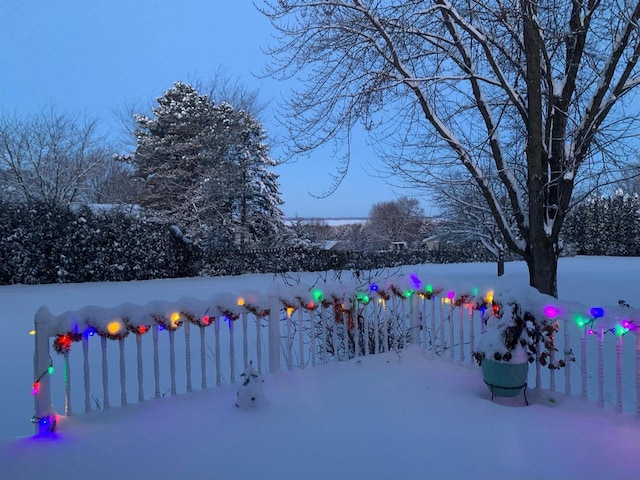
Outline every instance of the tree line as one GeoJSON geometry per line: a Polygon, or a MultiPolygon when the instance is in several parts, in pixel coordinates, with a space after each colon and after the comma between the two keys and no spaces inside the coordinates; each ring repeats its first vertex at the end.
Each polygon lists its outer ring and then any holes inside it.
{"type": "MultiPolygon", "coordinates": [[[[495,262],[494,254],[483,246],[482,241],[447,235],[447,223],[432,222],[433,233],[442,240],[436,249],[421,243],[409,244],[407,249],[373,248],[367,232],[372,228],[369,222],[332,226],[320,220],[294,222],[286,228],[287,235],[279,247],[229,250],[206,250],[189,241],[177,225],[150,220],[139,208],[121,207],[107,209],[87,206],[65,206],[39,201],[30,204],[0,201],[0,256],[3,260],[3,267],[0,271],[0,284],[27,284],[141,280],[205,275],[212,276],[251,273],[277,273],[339,269],[366,270],[427,263],[495,262]],[[328,251],[324,246],[326,239],[340,240],[342,249],[328,251]]],[[[563,254],[640,256],[640,195],[617,191],[613,196],[592,196],[568,216],[563,237],[563,254]]],[[[506,259],[519,259],[512,255],[506,259]]]]}
{"type": "MultiPolygon", "coordinates": [[[[293,233],[276,248],[222,250],[218,249],[205,249],[186,238],[177,225],[149,219],[141,210],[121,207],[108,209],[85,206],[67,206],[39,201],[21,203],[0,201],[0,256],[4,265],[0,272],[0,284],[29,284],[140,280],[197,276],[237,275],[247,273],[277,273],[341,269],[364,270],[430,262],[441,263],[465,261],[487,261],[487,254],[481,250],[451,245],[438,250],[419,249],[389,250],[326,250],[316,228],[310,225],[308,241],[302,244],[295,241],[293,233]]],[[[328,235],[336,234],[330,228],[323,231],[328,235]]]]}

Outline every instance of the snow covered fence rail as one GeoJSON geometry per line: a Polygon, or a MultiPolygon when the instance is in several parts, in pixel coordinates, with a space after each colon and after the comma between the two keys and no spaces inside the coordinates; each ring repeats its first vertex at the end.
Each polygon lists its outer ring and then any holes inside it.
{"type": "MultiPolygon", "coordinates": [[[[137,390],[137,402],[145,401],[145,392],[153,391],[153,398],[178,394],[178,383],[187,392],[192,391],[192,350],[200,354],[200,388],[205,389],[214,383],[208,376],[211,361],[215,363],[215,385],[237,381],[240,349],[244,368],[251,359],[260,373],[277,371],[284,365],[288,370],[405,348],[408,344],[419,345],[441,357],[462,363],[471,363],[475,340],[483,329],[482,314],[491,304],[494,291],[438,282],[426,284],[413,275],[371,281],[364,285],[340,282],[274,287],[269,293],[251,292],[219,294],[208,300],[186,298],[175,302],[154,302],[144,305],[124,304],[114,307],[89,306],[54,316],[43,306],[35,316],[35,341],[34,386],[36,431],[43,432],[51,429],[55,416],[48,370],[53,364],[50,347],[63,356],[64,366],[64,415],[72,414],[72,402],[83,401],[85,412],[111,407],[111,398],[119,393],[121,407],[130,401],[130,392],[137,390]],[[82,372],[82,391],[72,389],[78,382],[71,372],[82,372]],[[199,348],[192,348],[192,331],[196,327],[199,335],[199,348]],[[82,345],[82,356],[70,355],[74,342],[82,345]],[[119,370],[119,388],[109,381],[111,372],[119,370]],[[153,371],[152,380],[142,374],[151,364],[153,371]],[[118,357],[108,355],[116,341],[118,346],[118,357]],[[90,373],[100,370],[100,379],[90,373]],[[99,350],[93,345],[99,337],[99,350]],[[241,335],[234,333],[241,325],[241,335]],[[178,376],[176,366],[184,373],[178,376]]],[[[542,388],[542,377],[552,390],[564,380],[565,393],[571,394],[579,383],[581,396],[587,399],[587,390],[594,388],[587,378],[597,378],[598,406],[610,402],[611,393],[605,377],[614,361],[604,362],[615,357],[615,379],[616,383],[615,406],[621,412],[624,394],[634,390],[629,374],[623,390],[623,367],[634,360],[628,353],[623,360],[623,339],[635,336],[635,378],[636,408],[640,417],[640,328],[640,311],[621,307],[608,309],[563,303],[527,288],[515,293],[524,306],[536,314],[558,319],[558,338],[564,339],[562,360],[568,365],[560,379],[556,379],[556,370],[535,370],[535,388],[542,388]],[[616,335],[615,354],[605,348],[606,331],[616,335]],[[578,365],[580,376],[571,376],[572,366],[578,365]],[[574,352],[580,352],[579,361],[573,363],[574,352]],[[588,343],[594,337],[598,343],[588,343]]],[[[556,366],[559,359],[551,358],[549,363],[556,366]]]]}

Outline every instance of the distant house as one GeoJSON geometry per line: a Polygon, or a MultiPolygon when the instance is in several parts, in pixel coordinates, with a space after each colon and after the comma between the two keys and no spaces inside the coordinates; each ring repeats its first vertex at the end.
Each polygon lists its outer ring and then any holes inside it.
{"type": "Polygon", "coordinates": [[[408,247],[407,242],[401,241],[393,241],[392,243],[391,241],[390,248],[392,250],[400,250],[407,249],[408,247]]]}
{"type": "Polygon", "coordinates": [[[343,250],[341,242],[336,240],[325,240],[323,246],[322,244],[322,249],[326,251],[334,251],[343,250]]]}
{"type": "Polygon", "coordinates": [[[433,235],[431,236],[426,238],[421,241],[421,243],[427,250],[432,251],[436,251],[440,250],[441,242],[442,240],[440,235],[433,235]]]}

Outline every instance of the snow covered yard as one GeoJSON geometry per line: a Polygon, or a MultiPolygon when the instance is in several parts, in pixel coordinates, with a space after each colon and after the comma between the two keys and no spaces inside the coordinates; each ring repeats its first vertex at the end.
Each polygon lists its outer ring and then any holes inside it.
{"type": "MultiPolygon", "coordinates": [[[[235,282],[257,289],[270,283],[272,276],[248,276],[225,279],[201,279],[103,284],[0,287],[5,367],[0,372],[1,397],[0,452],[3,479],[53,478],[84,479],[172,478],[210,479],[441,478],[510,478],[529,479],[558,478],[635,478],[640,476],[640,421],[630,414],[614,414],[612,408],[598,409],[595,404],[545,391],[528,391],[531,407],[523,407],[522,396],[493,402],[477,368],[444,361],[416,348],[307,369],[276,373],[265,378],[266,406],[246,411],[234,407],[236,384],[63,419],[54,438],[30,438],[33,428],[28,422],[34,405],[31,396],[33,339],[28,335],[35,311],[42,303],[57,312],[90,304],[112,305],[128,301],[140,303],[159,298],[208,297],[213,287],[232,290],[235,282]]],[[[560,260],[560,299],[613,305],[622,297],[634,306],[640,305],[640,258],[573,258],[560,260]]],[[[423,272],[443,278],[492,279],[496,265],[424,265],[423,272]]],[[[507,264],[507,281],[526,283],[527,277],[523,263],[507,264]]]]}

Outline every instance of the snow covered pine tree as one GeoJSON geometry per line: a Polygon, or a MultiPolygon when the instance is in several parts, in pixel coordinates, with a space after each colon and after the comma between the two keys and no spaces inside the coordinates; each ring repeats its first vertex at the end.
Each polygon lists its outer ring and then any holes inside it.
{"type": "Polygon", "coordinates": [[[136,115],[136,150],[132,155],[119,157],[135,166],[135,174],[142,182],[142,198],[140,203],[159,220],[165,223],[178,225],[195,244],[203,248],[224,249],[251,246],[260,242],[270,244],[284,227],[283,215],[279,208],[282,204],[277,175],[270,170],[277,163],[268,156],[267,136],[260,123],[245,111],[235,109],[227,103],[217,104],[207,96],[201,95],[190,85],[177,82],[157,100],[158,104],[152,111],[153,116],[136,115]]]}

